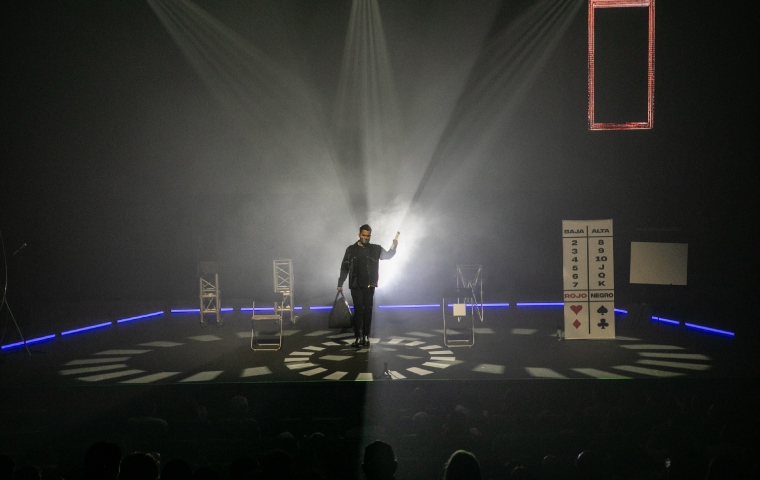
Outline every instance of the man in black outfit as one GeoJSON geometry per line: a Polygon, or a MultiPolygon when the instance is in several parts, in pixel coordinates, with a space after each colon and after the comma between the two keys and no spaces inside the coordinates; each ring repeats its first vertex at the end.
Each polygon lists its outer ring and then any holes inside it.
{"type": "Polygon", "coordinates": [[[354,328],[355,338],[354,347],[368,346],[370,332],[374,293],[378,283],[379,260],[390,259],[395,255],[398,240],[394,239],[391,248],[387,251],[379,245],[370,243],[371,229],[369,225],[365,224],[360,227],[359,234],[359,241],[347,247],[341,266],[337,289],[341,291],[345,280],[348,275],[352,299],[354,304],[354,328]]]}

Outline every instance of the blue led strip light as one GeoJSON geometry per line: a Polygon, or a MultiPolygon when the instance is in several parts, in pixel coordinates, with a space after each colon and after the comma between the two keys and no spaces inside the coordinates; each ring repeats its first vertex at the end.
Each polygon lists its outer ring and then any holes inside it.
{"type": "Polygon", "coordinates": [[[698,325],[689,323],[685,323],[686,327],[692,328],[712,333],[734,337],[735,333],[733,332],[716,329],[698,325]]]}
{"type": "MultiPolygon", "coordinates": [[[[530,307],[563,307],[565,303],[559,302],[535,302],[531,303],[521,302],[516,304],[517,308],[530,307]]],[[[627,310],[620,309],[615,307],[614,311],[623,314],[628,314],[627,310]]]]}
{"type": "Polygon", "coordinates": [[[559,302],[539,302],[535,303],[516,303],[517,308],[524,307],[563,307],[565,303],[559,302]]]}
{"type": "MultiPolygon", "coordinates": [[[[509,304],[507,303],[494,303],[492,304],[483,304],[484,309],[485,308],[505,308],[509,306],[509,304]]],[[[477,305],[469,304],[469,303],[465,305],[468,307],[472,307],[477,305]]],[[[451,307],[454,305],[450,303],[446,306],[451,307]]],[[[440,305],[435,305],[438,306],[440,305]]]]}
{"type": "MultiPolygon", "coordinates": [[[[332,309],[332,306],[313,306],[309,307],[310,311],[328,310],[332,309]]],[[[353,310],[353,306],[349,306],[350,309],[353,310]]]]}
{"type": "MultiPolygon", "coordinates": [[[[733,332],[717,329],[685,322],[684,321],[684,325],[689,328],[695,329],[706,332],[711,333],[727,336],[734,337],[735,333],[733,332]]],[[[652,316],[652,321],[665,323],[673,325],[681,325],[680,321],[660,317],[652,316]]]]}
{"type": "Polygon", "coordinates": [[[402,304],[400,305],[381,305],[377,308],[384,309],[409,309],[418,308],[416,309],[425,308],[438,308],[441,306],[438,304],[402,304]]]}
{"type": "MultiPolygon", "coordinates": [[[[377,308],[384,309],[414,309],[439,308],[440,304],[400,304],[398,305],[381,305],[377,308]]],[[[559,302],[519,302],[515,304],[518,308],[535,307],[563,307],[565,303],[559,302]]],[[[689,323],[685,323],[685,326],[707,332],[734,337],[735,333],[689,323]]],[[[660,317],[652,316],[652,321],[675,325],[680,325],[680,321],[660,317]]],[[[510,303],[485,303],[482,307],[489,308],[508,308],[510,303]]],[[[201,309],[171,309],[170,313],[199,313],[201,309]]],[[[152,316],[157,316],[163,312],[155,312],[150,314],[116,321],[119,323],[152,316]]],[[[310,306],[309,311],[322,311],[332,309],[332,306],[310,306]]],[[[274,307],[256,307],[256,311],[268,312],[269,311],[274,311],[274,307]]],[[[102,325],[94,326],[62,333],[62,335],[95,328],[102,325]]],[[[625,315],[629,312],[623,309],[615,308],[614,311],[619,314],[625,315]]],[[[248,307],[246,308],[240,308],[240,312],[251,312],[252,308],[248,307]]],[[[1,347],[4,349],[20,345],[21,343],[8,345],[1,347]]],[[[221,312],[229,312],[235,310],[232,308],[222,308],[221,312]]],[[[294,311],[300,311],[304,307],[294,307],[294,311]]],[[[353,305],[349,307],[353,311],[353,305]]],[[[48,337],[41,337],[44,339],[50,338],[48,337]]],[[[451,307],[452,303],[447,305],[451,307]]]]}
{"type": "Polygon", "coordinates": [[[65,336],[77,333],[86,331],[100,328],[113,325],[111,321],[80,328],[72,330],[61,332],[61,336],[65,336]]]}
{"type": "Polygon", "coordinates": [[[668,319],[660,317],[652,316],[652,321],[662,322],[665,323],[675,325],[680,325],[680,322],[676,320],[668,319]]]}
{"type": "Polygon", "coordinates": [[[2,346],[0,349],[4,350],[21,347],[26,343],[27,345],[35,343],[39,343],[46,340],[50,340],[55,339],[56,335],[52,334],[32,339],[26,340],[26,342],[19,342],[2,346]]]}
{"type": "MultiPolygon", "coordinates": [[[[174,314],[175,313],[200,313],[200,309],[198,308],[194,308],[196,309],[172,309],[171,308],[170,313],[174,314]]],[[[235,308],[229,307],[225,308],[221,308],[220,311],[222,313],[226,313],[233,312],[235,308]]]]}
{"type": "Polygon", "coordinates": [[[142,315],[126,318],[117,320],[116,324],[117,323],[123,323],[140,319],[148,318],[158,316],[163,314],[163,311],[158,311],[156,312],[150,313],[142,315]]]}

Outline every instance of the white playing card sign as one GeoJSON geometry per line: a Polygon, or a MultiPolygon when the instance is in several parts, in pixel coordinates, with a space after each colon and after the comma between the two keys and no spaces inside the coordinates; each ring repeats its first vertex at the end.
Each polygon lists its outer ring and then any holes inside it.
{"type": "Polygon", "coordinates": [[[615,339],[613,236],[612,219],[583,221],[573,220],[562,220],[563,238],[564,329],[566,339],[615,339]]]}

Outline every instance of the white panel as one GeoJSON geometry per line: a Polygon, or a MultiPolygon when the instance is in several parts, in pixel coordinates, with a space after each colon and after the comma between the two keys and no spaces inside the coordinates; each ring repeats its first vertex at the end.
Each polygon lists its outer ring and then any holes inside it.
{"type": "Polygon", "coordinates": [[[611,367],[616,369],[640,374],[653,376],[658,377],[672,377],[685,375],[683,373],[667,371],[646,368],[629,365],[623,365],[611,367]]]}
{"type": "Polygon", "coordinates": [[[631,377],[627,377],[613,373],[591,368],[572,368],[572,370],[595,378],[604,379],[627,379],[631,377]]]}
{"type": "Polygon", "coordinates": [[[306,368],[317,367],[317,365],[310,363],[291,363],[287,365],[288,368],[292,370],[302,369],[306,368]]]}
{"type": "Polygon", "coordinates": [[[431,371],[416,367],[411,367],[407,369],[407,370],[418,375],[423,376],[428,375],[434,373],[431,371]]]}
{"type": "Polygon", "coordinates": [[[199,372],[191,376],[179,381],[182,382],[196,382],[209,381],[213,380],[217,377],[223,373],[223,371],[203,371],[205,372],[199,372]]]}
{"type": "MultiPolygon", "coordinates": [[[[218,341],[223,339],[219,337],[214,335],[199,335],[201,336],[196,336],[188,337],[188,338],[193,340],[205,342],[210,341],[218,341]]],[[[246,336],[250,336],[250,332],[249,334],[246,336]]]]}
{"type": "Polygon", "coordinates": [[[124,370],[107,374],[100,374],[92,376],[84,377],[79,377],[78,380],[90,382],[93,382],[109,380],[116,378],[142,373],[145,371],[141,370],[134,369],[132,370],[124,370]]]}
{"type": "Polygon", "coordinates": [[[474,367],[472,371],[476,372],[480,372],[496,374],[503,374],[505,371],[505,366],[501,365],[487,364],[480,364],[474,367]]]}
{"type": "Polygon", "coordinates": [[[648,360],[639,360],[635,363],[642,364],[660,366],[666,367],[687,369],[692,370],[707,370],[711,368],[711,365],[703,364],[690,363],[678,362],[655,360],[648,360]]]}
{"type": "Polygon", "coordinates": [[[60,370],[59,373],[62,375],[76,375],[103,371],[119,369],[123,368],[127,368],[127,364],[114,364],[110,365],[105,365],[90,367],[75,368],[75,369],[60,370]]]}
{"type": "Polygon", "coordinates": [[[130,355],[146,353],[153,351],[151,350],[142,350],[124,349],[119,350],[109,350],[95,353],[95,355],[130,355]]]}
{"type": "Polygon", "coordinates": [[[265,367],[252,367],[244,369],[241,375],[243,378],[247,377],[265,375],[273,373],[268,367],[264,366],[265,367]]]}
{"type": "Polygon", "coordinates": [[[94,364],[101,364],[119,362],[123,362],[128,361],[131,357],[110,357],[108,358],[85,359],[73,360],[68,362],[63,365],[66,366],[85,365],[94,364]]]}
{"type": "Polygon", "coordinates": [[[630,284],[687,285],[687,268],[688,244],[679,243],[631,242],[630,284]]]}
{"type": "Polygon", "coordinates": [[[145,376],[124,381],[121,383],[133,383],[142,384],[151,383],[173,376],[177,375],[182,372],[159,372],[161,373],[156,373],[145,376]]]}
{"type": "Polygon", "coordinates": [[[430,362],[427,362],[423,363],[423,366],[427,366],[442,369],[443,369],[448,367],[452,365],[449,363],[442,363],[430,362]]]}
{"type": "Polygon", "coordinates": [[[526,367],[525,369],[527,373],[534,377],[543,378],[554,378],[563,379],[567,377],[551,369],[542,367],[526,367]]]}

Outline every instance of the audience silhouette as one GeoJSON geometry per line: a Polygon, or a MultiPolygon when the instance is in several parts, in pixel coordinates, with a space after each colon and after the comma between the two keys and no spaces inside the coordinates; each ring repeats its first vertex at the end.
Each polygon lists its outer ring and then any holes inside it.
{"type": "Polygon", "coordinates": [[[86,452],[84,460],[84,480],[115,480],[119,475],[119,468],[122,455],[122,450],[118,445],[112,442],[100,441],[91,445],[86,452]]]}
{"type": "Polygon", "coordinates": [[[124,457],[121,461],[119,471],[118,480],[158,480],[160,472],[160,463],[152,454],[143,452],[135,452],[124,457]]]}
{"type": "Polygon", "coordinates": [[[362,466],[362,470],[368,480],[394,480],[398,464],[392,447],[386,443],[378,440],[371,443],[365,447],[362,466]]]}
{"type": "Polygon", "coordinates": [[[444,475],[444,480],[482,480],[482,475],[480,465],[475,456],[470,452],[463,450],[456,450],[451,456],[445,464],[444,475]]]}
{"type": "MultiPolygon", "coordinates": [[[[39,446],[24,453],[0,455],[0,480],[215,480],[356,480],[357,476],[372,480],[610,480],[708,480],[760,478],[760,425],[757,407],[758,393],[748,389],[747,400],[698,386],[675,388],[666,384],[637,386],[618,391],[607,383],[588,387],[571,396],[545,395],[539,390],[509,388],[482,398],[446,391],[445,386],[411,390],[370,413],[364,406],[342,418],[325,408],[292,404],[278,411],[257,398],[257,408],[265,412],[262,423],[250,418],[245,395],[221,393],[203,402],[212,406],[208,410],[197,402],[165,398],[161,410],[169,413],[168,421],[158,418],[155,402],[138,401],[143,410],[126,422],[123,411],[115,411],[111,418],[93,420],[98,425],[109,425],[110,430],[95,429],[60,438],[37,436],[39,446]],[[157,434],[160,441],[135,442],[157,434]],[[301,408],[323,415],[311,418],[301,408]],[[108,442],[89,437],[104,434],[108,442]],[[159,458],[172,459],[161,468],[159,458]],[[66,452],[81,452],[68,459],[66,452]],[[196,431],[190,424],[204,426],[196,431]],[[124,451],[134,452],[121,458],[124,451]]],[[[345,413],[349,401],[339,404],[345,413]]]]}
{"type": "Polygon", "coordinates": [[[193,473],[191,466],[185,461],[181,459],[173,459],[166,463],[162,469],[160,476],[161,480],[191,480],[193,473]]]}

